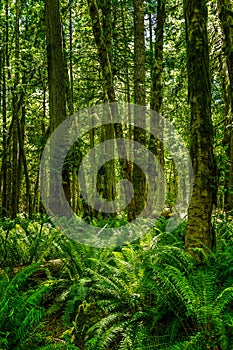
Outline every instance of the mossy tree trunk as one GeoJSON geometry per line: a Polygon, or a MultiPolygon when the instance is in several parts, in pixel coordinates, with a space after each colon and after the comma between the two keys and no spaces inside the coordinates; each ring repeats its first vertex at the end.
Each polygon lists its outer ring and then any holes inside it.
{"type": "MultiPolygon", "coordinates": [[[[110,58],[111,46],[111,25],[110,21],[111,11],[110,2],[106,0],[99,6],[102,8],[102,24],[100,18],[98,6],[96,0],[88,0],[89,11],[92,22],[92,27],[98,52],[101,69],[102,73],[104,88],[104,98],[105,102],[116,102],[115,87],[114,89],[112,70],[110,58]]],[[[111,161],[101,167],[103,177],[101,175],[98,180],[101,181],[100,187],[102,187],[102,196],[109,201],[114,200],[116,191],[115,170],[114,161],[111,161]]],[[[107,139],[114,139],[114,124],[109,124],[104,126],[103,125],[102,136],[102,141],[105,141],[107,139]]],[[[111,121],[111,113],[109,113],[109,121],[111,121]]],[[[96,157],[101,159],[101,154],[96,157]]],[[[112,151],[114,152],[114,146],[112,151]]]]}
{"type": "Polygon", "coordinates": [[[60,14],[60,7],[59,0],[45,0],[46,20],[46,33],[47,45],[48,67],[49,100],[50,124],[50,134],[66,119],[66,96],[65,83],[64,60],[63,48],[61,23],[60,14]]]}
{"type": "Polygon", "coordinates": [[[225,189],[224,204],[225,210],[233,210],[233,125],[232,127],[233,119],[233,5],[231,1],[225,0],[218,0],[218,7],[219,17],[222,27],[224,38],[224,49],[226,57],[227,69],[227,101],[226,126],[224,138],[224,144],[228,147],[226,151],[227,157],[228,157],[227,172],[225,175],[225,189]]]}
{"type": "Polygon", "coordinates": [[[151,100],[151,109],[159,113],[162,113],[162,85],[163,63],[163,54],[164,32],[164,28],[166,16],[165,7],[165,0],[158,0],[157,5],[157,15],[156,19],[155,38],[155,46],[153,62],[152,77],[151,100]]]}
{"type": "MultiPolygon", "coordinates": [[[[102,74],[104,87],[105,101],[110,102],[117,102],[113,79],[112,66],[111,64],[112,60],[111,47],[112,49],[111,39],[112,35],[111,30],[112,27],[109,18],[106,18],[107,15],[110,16],[111,12],[109,8],[104,10],[102,13],[104,17],[102,23],[100,18],[99,11],[96,0],[88,0],[89,11],[92,22],[92,27],[95,40],[98,51],[99,58],[102,74]]],[[[106,186],[110,189],[104,195],[109,200],[114,199],[116,191],[115,186],[116,186],[114,164],[113,162],[108,162],[107,167],[108,165],[107,173],[108,181],[105,176],[106,186]]],[[[108,139],[119,138],[123,138],[123,129],[121,123],[116,123],[113,125],[106,126],[105,131],[105,138],[108,139]]],[[[119,160],[120,166],[121,174],[123,178],[128,178],[128,163],[126,159],[127,155],[125,147],[120,144],[116,141],[117,149],[121,150],[125,156],[119,160]]],[[[103,5],[110,6],[109,0],[105,0],[103,5]]],[[[114,107],[113,113],[118,114],[118,109],[114,107]]],[[[109,119],[111,122],[111,112],[109,115],[109,119]]]]}
{"type": "MultiPolygon", "coordinates": [[[[152,68],[151,100],[150,107],[152,111],[162,114],[163,88],[163,80],[162,82],[163,74],[163,60],[164,28],[166,16],[165,5],[165,0],[157,0],[157,11],[155,33],[155,43],[154,52],[152,68]]],[[[164,151],[163,142],[150,134],[149,145],[149,149],[158,159],[162,168],[164,169],[164,151]]],[[[161,186],[154,188],[155,195],[160,196],[164,196],[164,188],[161,186]]],[[[161,121],[157,126],[157,128],[162,139],[163,130],[163,126],[161,121]]],[[[149,168],[152,161],[149,158],[149,168]]]]}
{"type": "MultiPolygon", "coordinates": [[[[8,43],[9,39],[8,14],[8,0],[7,0],[5,4],[5,22],[3,36],[4,40],[4,44],[2,52],[1,63],[1,70],[2,74],[1,78],[2,82],[2,116],[3,120],[2,127],[2,148],[3,146],[2,155],[2,167],[1,172],[2,176],[1,183],[1,187],[2,209],[1,213],[2,217],[7,217],[9,210],[9,200],[7,194],[9,190],[8,186],[7,177],[9,177],[8,158],[7,132],[7,71],[6,67],[9,67],[9,56],[8,43]]],[[[9,78],[9,72],[8,75],[9,78]]]]}
{"type": "Polygon", "coordinates": [[[16,71],[14,81],[14,86],[12,90],[12,105],[13,109],[12,114],[12,172],[11,177],[12,181],[11,194],[11,202],[10,215],[13,220],[18,213],[19,205],[20,186],[21,170],[19,152],[18,135],[17,130],[17,126],[19,122],[19,114],[20,110],[19,97],[18,91],[17,91],[19,83],[19,55],[20,49],[19,45],[20,35],[20,2],[21,1],[17,0],[16,3],[15,42],[15,49],[16,71]]]}
{"type": "Polygon", "coordinates": [[[211,90],[209,68],[209,54],[207,32],[207,9],[205,0],[184,0],[184,10],[186,26],[187,60],[187,65],[189,89],[189,99],[191,115],[190,127],[191,147],[191,156],[193,164],[194,176],[194,184],[192,196],[188,211],[188,219],[185,243],[186,250],[204,245],[211,249],[214,247],[215,239],[211,223],[211,217],[215,195],[214,166],[213,141],[213,129],[211,117],[211,90]]]}
{"type": "MultiPolygon", "coordinates": [[[[45,7],[46,32],[47,48],[48,72],[49,102],[50,126],[50,135],[66,118],[66,90],[65,69],[63,47],[61,22],[60,13],[60,7],[59,0],[45,0],[45,7]]],[[[56,197],[59,193],[56,189],[59,180],[54,177],[52,183],[50,183],[50,207],[54,209],[55,214],[61,215],[64,213],[60,213],[59,202],[56,197]],[[54,199],[53,193],[55,195],[54,199]]],[[[65,168],[63,170],[63,177],[64,181],[63,186],[66,197],[69,201],[69,177],[65,168]]],[[[51,166],[53,166],[53,155],[51,155],[51,166]]],[[[59,148],[59,145],[55,146],[59,148]]],[[[54,155],[55,159],[56,155],[54,155]]]]}
{"type": "Polygon", "coordinates": [[[114,86],[113,81],[112,71],[109,57],[108,50],[103,33],[103,31],[99,14],[99,10],[97,5],[96,0],[88,0],[89,11],[92,22],[92,27],[95,40],[98,51],[99,59],[101,67],[103,79],[104,87],[104,92],[107,96],[106,99],[110,102],[116,102],[116,98],[114,86]]]}
{"type": "MultiPolygon", "coordinates": [[[[144,22],[144,4],[143,0],[133,0],[134,12],[134,103],[141,106],[145,106],[146,99],[145,90],[145,40],[144,33],[145,29],[144,22]]],[[[136,164],[137,158],[141,158],[140,152],[134,154],[133,177],[134,198],[133,219],[137,217],[143,209],[146,201],[146,180],[145,176],[140,168],[136,164]]],[[[145,123],[139,127],[134,127],[134,140],[145,146],[146,140],[145,127],[146,123],[145,123]]],[[[138,109],[137,107],[134,113],[134,118],[137,118],[138,109]]],[[[143,111],[140,109],[140,118],[143,111]]]]}

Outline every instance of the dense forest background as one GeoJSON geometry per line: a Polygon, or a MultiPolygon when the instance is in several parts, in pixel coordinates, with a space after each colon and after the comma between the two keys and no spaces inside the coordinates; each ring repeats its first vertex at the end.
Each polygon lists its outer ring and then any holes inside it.
{"type": "MultiPolygon", "coordinates": [[[[42,1],[18,0],[0,2],[0,139],[1,143],[0,176],[0,349],[134,349],[201,349],[233,349],[233,275],[232,271],[233,197],[233,5],[231,0],[144,1],[140,0],[48,0],[42,1]],[[116,228],[133,222],[147,204],[148,180],[140,167],[132,161],[117,157],[119,149],[115,149],[116,159],[109,161],[98,170],[97,189],[102,198],[110,202],[117,198],[117,182],[126,178],[133,184],[134,195],[127,208],[111,213],[96,210],[86,203],[80,192],[78,169],[85,155],[103,141],[114,139],[129,139],[142,144],[157,157],[164,175],[167,191],[164,206],[150,230],[143,234],[144,226],[137,227],[137,239],[116,247],[95,248],[70,239],[53,222],[43,206],[40,194],[40,168],[42,153],[49,138],[61,123],[71,116],[106,103],[142,106],[163,116],[181,136],[192,160],[193,184],[187,215],[172,230],[168,230],[168,221],[180,217],[176,205],[179,188],[179,169],[174,159],[172,149],[166,149],[164,142],[142,127],[133,126],[138,114],[128,114],[128,123],[111,123],[92,128],[76,141],[69,151],[62,168],[63,188],[67,201],[75,214],[89,224],[102,230],[107,227],[116,228]]],[[[60,214],[56,198],[50,198],[56,213],[60,214]]],[[[56,194],[56,184],[48,179],[49,186],[56,194]]],[[[93,185],[87,176],[85,186],[90,189],[93,185]]],[[[163,132],[164,125],[161,121],[158,127],[163,132]]],[[[87,115],[87,124],[91,126],[91,118],[87,115]]]]}

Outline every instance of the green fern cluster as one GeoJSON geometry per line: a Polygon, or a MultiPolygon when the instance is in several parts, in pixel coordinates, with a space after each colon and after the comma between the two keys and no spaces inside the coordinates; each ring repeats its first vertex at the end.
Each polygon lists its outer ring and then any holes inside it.
{"type": "MultiPolygon", "coordinates": [[[[89,350],[98,349],[194,349],[220,349],[224,350],[233,348],[233,304],[233,284],[232,263],[233,251],[220,251],[207,257],[204,266],[198,266],[190,255],[184,252],[183,243],[175,234],[160,233],[156,230],[156,236],[148,236],[136,244],[130,244],[120,251],[110,254],[105,262],[96,262],[96,270],[88,270],[88,286],[79,305],[89,305],[80,312],[80,307],[73,321],[72,335],[74,343],[78,342],[80,327],[83,321],[82,337],[85,337],[84,348],[89,350]],[[92,325],[85,321],[87,317],[92,318],[92,325]],[[91,311],[95,309],[95,318],[91,311]]],[[[76,295],[81,295],[79,291],[76,295]]]]}
{"type": "Polygon", "coordinates": [[[6,219],[0,223],[0,265],[5,267],[23,265],[23,266],[38,262],[43,262],[55,258],[61,254],[60,246],[65,239],[63,235],[59,230],[54,228],[47,218],[42,218],[40,221],[36,220],[31,220],[24,218],[17,218],[13,220],[6,219]]]}
{"type": "MultiPolygon", "coordinates": [[[[117,349],[130,350],[180,350],[184,349],[197,350],[209,349],[214,350],[226,350],[233,349],[233,251],[231,222],[227,227],[219,222],[215,223],[218,236],[217,252],[207,255],[203,249],[203,263],[198,265],[192,257],[184,251],[184,239],[185,224],[172,233],[165,232],[165,223],[160,221],[156,227],[136,241],[117,249],[96,249],[74,242],[63,237],[59,240],[54,240],[53,256],[64,261],[59,275],[51,280],[51,275],[43,282],[29,280],[39,266],[29,266],[11,279],[3,274],[0,281],[0,349],[40,349],[113,350],[117,349]],[[61,323],[56,336],[47,335],[46,325],[53,317],[61,323]],[[42,307],[41,300],[46,294],[46,310],[42,307]],[[46,319],[45,326],[40,322],[45,315],[46,319]],[[37,331],[37,341],[33,343],[34,339],[37,331]]],[[[18,231],[20,244],[24,245],[25,237],[40,227],[41,223],[33,228],[34,222],[24,225],[10,227],[9,232],[17,236],[18,231]]],[[[41,253],[37,254],[43,257],[43,245],[55,236],[53,229],[49,230],[42,224],[48,237],[36,245],[41,253]]],[[[45,253],[43,260],[50,258],[51,253],[45,253]]],[[[8,232],[5,226],[3,232],[8,232]]]]}
{"type": "Polygon", "coordinates": [[[32,265],[22,270],[11,279],[5,274],[2,275],[0,279],[0,349],[21,349],[24,343],[30,335],[34,327],[39,324],[45,315],[45,310],[43,306],[40,305],[43,298],[48,292],[50,288],[49,284],[43,284],[35,288],[30,288],[28,285],[29,278],[39,269],[38,265],[32,265]]]}

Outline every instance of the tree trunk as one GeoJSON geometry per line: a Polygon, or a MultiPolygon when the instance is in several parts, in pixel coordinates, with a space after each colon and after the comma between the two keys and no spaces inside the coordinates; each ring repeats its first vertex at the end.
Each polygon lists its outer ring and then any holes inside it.
{"type": "Polygon", "coordinates": [[[48,63],[48,73],[49,95],[50,128],[50,134],[66,119],[66,94],[65,85],[64,62],[63,48],[62,37],[62,32],[60,14],[60,9],[59,0],[45,0],[46,26],[47,49],[48,63]]]}
{"type": "MultiPolygon", "coordinates": [[[[92,23],[93,32],[97,46],[102,73],[104,85],[105,101],[112,102],[116,102],[116,97],[114,85],[113,80],[112,69],[109,54],[111,47],[111,40],[110,25],[109,20],[104,19],[105,32],[103,35],[103,27],[102,29],[98,8],[95,0],[88,0],[89,10],[92,23]]],[[[113,139],[114,135],[118,138],[123,138],[123,131],[121,123],[115,123],[113,128],[109,126],[105,129],[107,139],[113,139]]],[[[121,150],[124,155],[124,157],[120,159],[121,174],[123,178],[128,178],[128,168],[127,155],[125,147],[117,143],[117,148],[121,148],[121,150]]],[[[107,164],[108,168],[107,170],[110,177],[108,181],[109,192],[111,197],[114,197],[115,191],[115,178],[113,180],[113,176],[115,177],[114,170],[113,162],[110,162],[107,164]]],[[[112,113],[118,113],[117,107],[112,113]]]]}
{"type": "MultiPolygon", "coordinates": [[[[134,103],[141,106],[145,106],[146,99],[145,94],[145,41],[144,32],[145,28],[144,23],[144,4],[143,0],[134,0],[133,4],[134,6],[134,103]]],[[[145,205],[146,199],[146,180],[145,175],[140,168],[136,165],[137,159],[141,158],[140,152],[138,153],[134,152],[133,179],[134,197],[133,220],[137,217],[143,209],[145,205]]],[[[142,123],[144,124],[139,127],[134,127],[134,140],[138,142],[143,145],[145,145],[146,141],[145,127],[146,123],[142,123]]],[[[137,113],[138,109],[137,107],[134,113],[135,120],[138,116],[137,113]]]]}
{"type": "Polygon", "coordinates": [[[99,58],[100,63],[102,72],[105,91],[104,91],[107,96],[107,100],[110,102],[115,102],[116,100],[115,91],[113,82],[112,71],[109,57],[108,53],[108,49],[104,39],[103,33],[101,25],[99,13],[97,5],[96,0],[88,0],[88,3],[90,15],[92,22],[93,33],[95,38],[96,45],[98,50],[99,58]]]}
{"type": "Polygon", "coordinates": [[[220,21],[222,26],[222,30],[224,35],[224,45],[226,58],[227,68],[228,81],[227,88],[227,96],[228,108],[226,118],[226,126],[223,144],[228,146],[226,153],[228,160],[227,171],[225,175],[225,186],[224,207],[226,211],[233,210],[233,132],[232,128],[233,118],[233,6],[231,1],[223,0],[218,0],[218,9],[220,21]]]}
{"type": "Polygon", "coordinates": [[[17,128],[18,128],[19,149],[21,159],[24,170],[25,181],[26,191],[27,207],[26,207],[28,214],[31,219],[32,215],[32,201],[31,188],[31,184],[29,175],[28,170],[27,161],[24,149],[24,141],[25,125],[25,121],[26,113],[25,106],[23,106],[22,109],[22,114],[21,123],[18,122],[17,128]]]}
{"type": "MultiPolygon", "coordinates": [[[[164,28],[166,15],[165,10],[165,0],[158,0],[157,5],[157,10],[155,34],[155,49],[151,51],[154,52],[152,74],[151,99],[151,110],[156,112],[162,115],[162,90],[163,60],[163,52],[164,32],[164,28]]],[[[164,169],[164,149],[162,140],[157,139],[150,133],[149,145],[149,149],[158,159],[162,168],[164,169]]],[[[159,188],[154,188],[155,195],[160,196],[164,196],[164,189],[161,185],[159,188]]],[[[160,135],[163,135],[162,129],[164,128],[161,121],[157,126],[160,135]]],[[[149,167],[153,159],[150,160],[150,156],[149,155],[149,167]]],[[[151,211],[152,207],[147,209],[151,211]]]]}
{"type": "Polygon", "coordinates": [[[20,14],[20,1],[18,0],[16,2],[16,13],[15,36],[15,55],[16,65],[15,69],[16,69],[15,77],[14,86],[12,90],[12,103],[13,107],[12,116],[12,158],[13,156],[12,163],[12,174],[11,179],[12,177],[11,201],[11,213],[10,215],[13,220],[18,213],[19,191],[19,181],[21,174],[19,174],[20,169],[19,168],[19,161],[18,138],[17,127],[19,115],[19,103],[18,98],[19,98],[17,90],[19,82],[19,40],[20,30],[19,26],[20,14]]]}
{"type": "Polygon", "coordinates": [[[165,10],[165,0],[158,0],[157,5],[157,10],[155,34],[155,45],[153,65],[152,76],[151,102],[151,109],[158,113],[162,113],[162,81],[163,65],[162,67],[163,61],[163,53],[164,31],[164,27],[166,15],[165,10]]]}
{"type": "Polygon", "coordinates": [[[211,223],[211,217],[213,206],[215,199],[215,166],[213,150],[213,129],[211,117],[211,91],[209,67],[209,54],[207,32],[207,9],[205,0],[184,0],[184,9],[186,28],[187,56],[187,65],[189,89],[189,99],[191,114],[190,130],[191,142],[191,157],[193,162],[194,176],[194,184],[192,196],[188,211],[188,221],[185,242],[185,246],[188,251],[192,248],[206,246],[210,249],[214,248],[215,242],[215,237],[211,223]]]}
{"type": "Polygon", "coordinates": [[[2,189],[1,193],[2,203],[2,214],[1,212],[2,217],[6,217],[8,215],[7,186],[7,107],[6,102],[7,96],[6,73],[7,75],[6,69],[8,62],[8,0],[7,0],[5,4],[5,21],[4,40],[2,64],[3,69],[2,70],[2,109],[3,121],[2,128],[3,142],[2,165],[2,189]]]}
{"type": "MultiPolygon", "coordinates": [[[[73,36],[72,13],[72,1],[70,1],[69,7],[70,5],[69,16],[69,68],[70,82],[71,98],[72,104],[73,106],[74,96],[74,91],[73,72],[73,36]]],[[[74,114],[74,109],[73,112],[74,114]]]]}
{"type": "MultiPolygon", "coordinates": [[[[62,31],[60,13],[60,7],[59,0],[45,0],[45,7],[46,30],[47,48],[48,72],[49,100],[50,126],[50,134],[66,119],[66,93],[65,70],[62,37],[62,31]]],[[[53,208],[54,214],[63,215],[60,211],[59,202],[57,196],[59,196],[59,192],[57,190],[59,180],[54,175],[52,183],[50,183],[50,208],[53,208]]],[[[64,170],[63,168],[64,186],[64,191],[69,201],[69,184],[67,181],[67,174],[64,174],[64,170]]],[[[51,154],[51,168],[57,165],[53,163],[56,158],[56,154],[51,154]]],[[[54,149],[59,149],[59,144],[54,145],[54,149]]]]}

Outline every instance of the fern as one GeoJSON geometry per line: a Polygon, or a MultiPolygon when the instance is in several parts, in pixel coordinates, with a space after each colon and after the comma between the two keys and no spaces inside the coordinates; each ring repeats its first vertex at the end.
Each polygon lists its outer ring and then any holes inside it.
{"type": "Polygon", "coordinates": [[[27,287],[29,277],[36,271],[38,271],[38,265],[33,265],[21,270],[11,281],[5,274],[0,280],[0,324],[0,331],[2,335],[5,335],[5,338],[1,336],[4,340],[0,340],[5,343],[7,349],[12,349],[13,347],[17,347],[24,342],[34,326],[40,322],[45,315],[45,310],[40,304],[43,297],[48,291],[50,287],[45,285],[40,286],[34,290],[27,287]]]}
{"type": "Polygon", "coordinates": [[[6,222],[0,222],[1,241],[0,244],[0,254],[1,258],[0,263],[3,266],[12,266],[10,267],[21,265],[25,266],[37,262],[43,262],[57,257],[57,255],[62,255],[60,247],[62,242],[66,240],[62,233],[52,227],[52,225],[44,219],[39,222],[33,220],[29,221],[28,219],[17,218],[14,220],[6,220],[6,222]]]}

